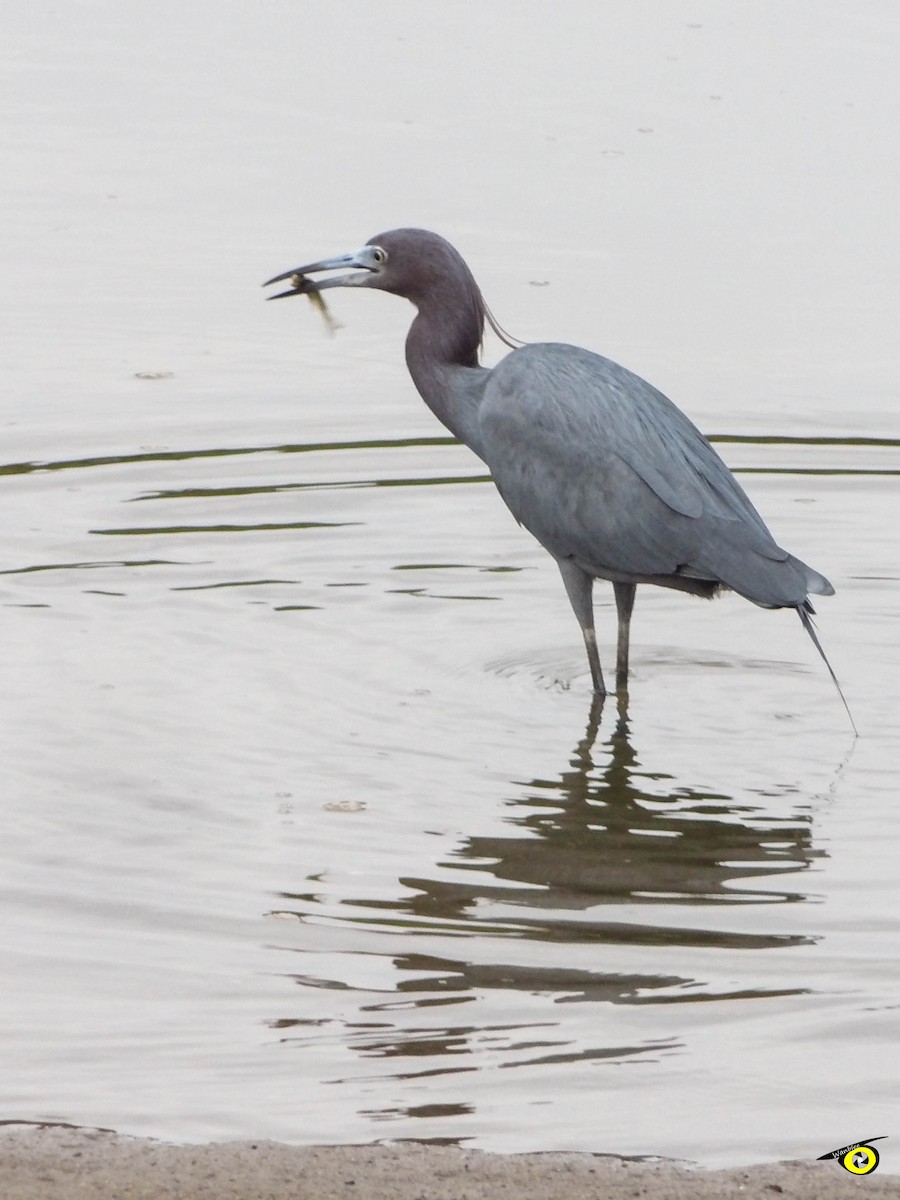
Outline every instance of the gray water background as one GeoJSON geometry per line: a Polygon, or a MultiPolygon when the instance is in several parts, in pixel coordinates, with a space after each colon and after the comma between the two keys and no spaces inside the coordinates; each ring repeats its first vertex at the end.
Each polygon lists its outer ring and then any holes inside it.
{"type": "MultiPolygon", "coordinates": [[[[899,12],[891,3],[640,3],[616,6],[458,3],[55,5],[41,1],[3,14],[0,537],[4,680],[0,693],[0,894],[4,910],[0,998],[0,1119],[71,1121],[178,1140],[266,1136],[304,1143],[426,1138],[500,1150],[565,1149],[678,1156],[712,1164],[817,1155],[857,1137],[895,1132],[898,1109],[898,487],[897,369],[899,12]],[[793,615],[643,590],[633,622],[633,689],[625,720],[609,705],[595,730],[581,641],[552,562],[509,516],[475,458],[432,420],[405,374],[401,346],[412,310],[390,296],[331,294],[342,328],[332,340],[305,302],[261,303],[264,277],[405,223],[438,229],[463,250],[499,320],[521,338],[587,344],[652,379],[710,434],[783,543],[831,577],[838,593],[819,604],[821,633],[862,731],[856,744],[829,680],[793,615]]],[[[601,648],[611,655],[615,610],[602,585],[596,602],[601,648]]]]}

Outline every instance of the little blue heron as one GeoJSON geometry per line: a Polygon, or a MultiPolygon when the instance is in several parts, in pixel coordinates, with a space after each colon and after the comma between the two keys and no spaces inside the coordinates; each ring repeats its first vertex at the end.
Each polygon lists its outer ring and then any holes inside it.
{"type": "Polygon", "coordinates": [[[738,482],[705,437],[669,399],[631,371],[595,353],[566,344],[543,343],[515,346],[496,324],[465,261],[454,247],[433,232],[406,228],[379,234],[358,250],[278,274],[264,286],[290,279],[292,287],[269,299],[352,286],[374,288],[406,298],[417,308],[406,342],[406,363],[420,395],[440,421],[485,462],[507,507],[555,559],[583,636],[595,694],[606,695],[594,627],[592,592],[594,579],[612,581],[618,614],[616,687],[627,691],[630,622],[637,584],[653,584],[708,598],[728,588],[764,608],[794,608],[840,690],[812,624],[809,594],[831,595],[834,589],[825,577],[778,546],[738,482]],[[478,364],[485,321],[513,351],[491,370],[478,364]],[[350,269],[347,273],[311,280],[309,275],[350,269]]]}

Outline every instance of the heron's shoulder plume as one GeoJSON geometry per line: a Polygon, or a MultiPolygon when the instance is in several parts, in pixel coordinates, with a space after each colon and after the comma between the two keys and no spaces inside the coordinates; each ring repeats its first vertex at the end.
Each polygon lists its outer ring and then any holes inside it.
{"type": "Polygon", "coordinates": [[[469,302],[471,306],[473,318],[473,324],[477,326],[478,338],[474,356],[474,361],[465,365],[479,366],[481,348],[483,347],[485,323],[489,326],[496,337],[511,350],[521,349],[526,343],[510,334],[501,326],[486,303],[482,294],[473,278],[472,283],[474,290],[469,302]]]}
{"type": "Polygon", "coordinates": [[[528,343],[515,337],[507,332],[498,322],[491,311],[482,299],[485,320],[499,340],[513,350],[522,348],[528,343]]]}

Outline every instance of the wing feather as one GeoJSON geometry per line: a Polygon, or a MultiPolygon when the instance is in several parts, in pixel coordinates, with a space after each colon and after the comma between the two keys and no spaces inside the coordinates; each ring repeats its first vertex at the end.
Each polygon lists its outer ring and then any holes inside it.
{"type": "Polygon", "coordinates": [[[642,379],[610,360],[575,347],[537,343],[512,352],[492,371],[479,412],[484,454],[500,493],[518,520],[557,558],[571,558],[600,578],[685,577],[725,584],[760,605],[801,604],[808,591],[828,591],[827,581],[777,545],[748,497],[706,438],[672,402],[642,379]]]}

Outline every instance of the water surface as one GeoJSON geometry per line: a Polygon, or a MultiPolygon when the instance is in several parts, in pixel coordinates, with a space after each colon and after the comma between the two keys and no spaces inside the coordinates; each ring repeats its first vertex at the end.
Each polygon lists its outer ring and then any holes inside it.
{"type": "MultiPolygon", "coordinates": [[[[0,995],[2,1119],[63,1120],[179,1140],[237,1137],[333,1142],[418,1138],[507,1150],[558,1149],[673,1155],[711,1164],[817,1155],[853,1137],[890,1131],[897,1108],[897,613],[896,251],[883,217],[896,188],[897,17],[892,7],[641,5],[604,17],[575,4],[547,24],[499,1],[457,14],[390,3],[377,23],[357,6],[244,8],[198,3],[154,19],[100,2],[90,22],[39,5],[15,16],[3,56],[16,81],[8,111],[5,253],[0,560],[6,682],[0,694],[4,980],[0,995]],[[820,604],[820,629],[862,732],[856,744],[828,677],[793,615],[645,590],[634,612],[632,701],[593,711],[580,637],[551,561],[508,515],[478,461],[435,424],[406,379],[400,348],[410,309],[389,297],[333,295],[344,329],[330,341],[307,304],[262,305],[258,282],[293,263],[354,247],[381,227],[412,222],[440,229],[465,250],[500,318],[524,338],[568,338],[615,356],[663,386],[715,440],[783,544],[828,574],[838,593],[820,604]]],[[[616,627],[610,590],[597,587],[598,635],[608,660],[616,627]]]]}

